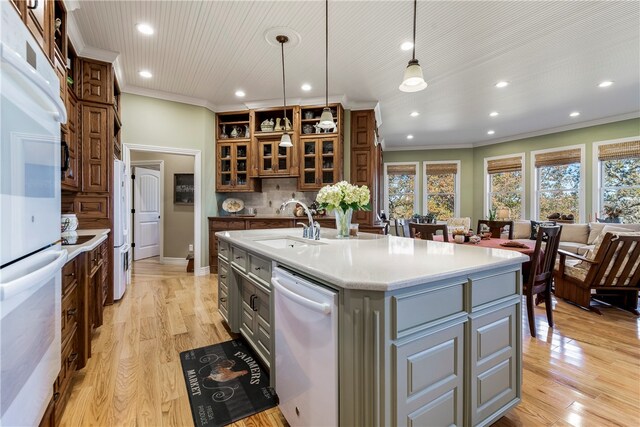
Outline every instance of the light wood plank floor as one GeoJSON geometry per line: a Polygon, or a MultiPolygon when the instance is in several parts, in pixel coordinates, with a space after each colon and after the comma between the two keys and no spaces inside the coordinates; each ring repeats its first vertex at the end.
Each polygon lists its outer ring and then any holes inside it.
{"type": "MultiPolygon", "coordinates": [[[[104,324],[93,336],[92,357],[85,368],[75,373],[71,397],[61,420],[61,426],[135,426],[193,426],[179,359],[179,352],[231,339],[217,312],[216,276],[196,277],[184,272],[184,267],[161,265],[154,259],[134,263],[132,284],[121,301],[105,309],[104,324]]],[[[640,426],[640,320],[631,314],[613,308],[603,307],[603,316],[583,311],[562,301],[555,301],[554,312],[556,327],[552,329],[547,326],[543,306],[536,309],[538,340],[529,336],[526,315],[523,311],[524,374],[522,403],[493,425],[498,426],[640,426]]],[[[276,408],[237,422],[234,426],[282,426],[288,424],[276,408]]]]}

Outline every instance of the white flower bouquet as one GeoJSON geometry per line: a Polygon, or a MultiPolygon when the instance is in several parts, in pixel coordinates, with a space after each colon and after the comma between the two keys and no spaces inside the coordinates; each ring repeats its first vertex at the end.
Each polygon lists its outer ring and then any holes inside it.
{"type": "Polygon", "coordinates": [[[318,194],[316,200],[322,208],[335,211],[337,236],[341,238],[348,238],[353,210],[371,210],[370,197],[370,192],[367,186],[358,186],[350,184],[344,180],[334,185],[329,185],[322,188],[318,194]]]}
{"type": "Polygon", "coordinates": [[[370,192],[367,186],[359,186],[350,184],[344,180],[334,185],[328,185],[322,188],[319,192],[316,199],[320,206],[328,210],[340,209],[345,213],[348,209],[359,210],[371,210],[370,197],[370,192]]]}

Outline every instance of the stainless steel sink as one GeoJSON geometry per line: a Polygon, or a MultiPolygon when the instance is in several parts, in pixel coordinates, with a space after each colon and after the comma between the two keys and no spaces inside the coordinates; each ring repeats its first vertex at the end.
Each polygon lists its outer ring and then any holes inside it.
{"type": "Polygon", "coordinates": [[[277,238],[262,238],[254,240],[255,242],[277,249],[282,249],[304,247],[308,246],[321,245],[325,245],[325,243],[313,240],[307,239],[302,239],[290,237],[279,237],[277,238]]]}

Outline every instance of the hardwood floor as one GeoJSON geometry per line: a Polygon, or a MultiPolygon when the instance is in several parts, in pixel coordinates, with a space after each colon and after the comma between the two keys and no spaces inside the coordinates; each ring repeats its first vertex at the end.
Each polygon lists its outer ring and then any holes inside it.
{"type": "MultiPolygon", "coordinates": [[[[164,426],[193,426],[185,386],[180,367],[179,352],[231,339],[218,314],[215,276],[195,277],[184,272],[183,266],[161,265],[153,259],[134,263],[132,284],[121,301],[105,309],[103,326],[93,335],[92,357],[84,369],[75,373],[71,397],[61,420],[61,426],[110,426],[115,425],[164,426]]],[[[629,313],[603,306],[603,317],[587,312],[561,301],[555,301],[554,316],[556,328],[548,328],[543,305],[536,309],[538,340],[529,336],[526,312],[523,312],[524,377],[522,403],[493,425],[498,426],[640,426],[640,320],[629,313]]],[[[283,426],[288,424],[275,408],[237,422],[233,426],[283,426]]]]}

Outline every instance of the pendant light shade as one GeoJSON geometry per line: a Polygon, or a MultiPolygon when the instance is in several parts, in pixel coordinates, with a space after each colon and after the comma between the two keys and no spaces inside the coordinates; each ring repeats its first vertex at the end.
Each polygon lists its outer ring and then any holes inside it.
{"type": "Polygon", "coordinates": [[[404,92],[416,92],[425,89],[428,85],[424,79],[422,69],[419,64],[418,60],[413,59],[409,61],[409,62],[404,72],[404,76],[402,84],[399,87],[400,90],[404,92]]]}
{"type": "Polygon", "coordinates": [[[291,147],[293,146],[291,138],[289,134],[285,131],[282,136],[279,145],[281,147],[291,147]]]}
{"type": "Polygon", "coordinates": [[[281,45],[282,74],[283,88],[283,103],[284,127],[284,131],[279,144],[279,147],[283,147],[287,148],[293,146],[291,138],[289,134],[286,129],[287,127],[286,104],[286,88],[285,71],[284,48],[284,44],[288,42],[288,37],[283,35],[279,35],[275,38],[281,45]]]}
{"type": "Polygon", "coordinates": [[[326,100],[325,106],[322,112],[318,126],[323,129],[331,129],[336,126],[334,120],[331,110],[328,103],[328,0],[325,0],[325,97],[326,95],[325,102],[326,100]]]}
{"type": "Polygon", "coordinates": [[[422,69],[418,61],[415,57],[416,31],[417,0],[414,0],[413,29],[413,49],[412,58],[409,62],[404,72],[403,82],[399,87],[400,90],[404,92],[415,92],[420,91],[426,88],[427,84],[424,79],[422,69]]]}

